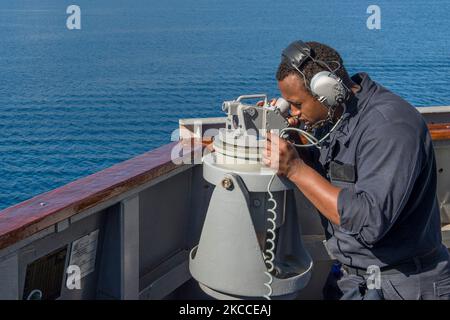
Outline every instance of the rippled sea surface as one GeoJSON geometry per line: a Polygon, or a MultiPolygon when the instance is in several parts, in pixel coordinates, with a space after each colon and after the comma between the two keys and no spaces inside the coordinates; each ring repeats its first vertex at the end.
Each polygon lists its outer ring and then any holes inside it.
{"type": "Polygon", "coordinates": [[[349,72],[366,71],[376,80],[417,106],[450,105],[450,2],[446,0],[384,1],[345,0],[341,1],[205,0],[134,0],[130,1],[108,0],[0,0],[0,209],[90,174],[169,142],[171,133],[178,126],[178,118],[221,116],[221,102],[245,93],[265,92],[272,96],[278,94],[274,76],[282,49],[293,40],[299,39],[320,41],[335,47],[342,55],[349,72]],[[81,7],[81,30],[69,31],[66,27],[66,9],[72,3],[81,7]],[[366,27],[367,7],[376,3],[381,9],[381,30],[370,30],[366,27]]]}

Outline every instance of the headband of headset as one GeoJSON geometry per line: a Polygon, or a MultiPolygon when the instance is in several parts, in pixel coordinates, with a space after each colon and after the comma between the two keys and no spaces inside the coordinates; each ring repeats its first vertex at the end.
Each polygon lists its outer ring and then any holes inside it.
{"type": "Polygon", "coordinates": [[[303,41],[299,40],[291,43],[288,47],[284,49],[282,53],[282,57],[290,63],[300,69],[306,60],[315,55],[313,50],[307,45],[303,41]]]}
{"type": "Polygon", "coordinates": [[[321,103],[330,108],[342,103],[347,97],[348,90],[339,77],[330,68],[327,63],[321,61],[315,60],[315,52],[307,44],[302,41],[294,41],[282,52],[282,57],[296,69],[301,73],[306,85],[306,79],[304,74],[301,70],[302,65],[309,59],[313,60],[314,62],[326,67],[329,71],[322,71],[315,74],[311,80],[309,86],[313,94],[321,103]]]}

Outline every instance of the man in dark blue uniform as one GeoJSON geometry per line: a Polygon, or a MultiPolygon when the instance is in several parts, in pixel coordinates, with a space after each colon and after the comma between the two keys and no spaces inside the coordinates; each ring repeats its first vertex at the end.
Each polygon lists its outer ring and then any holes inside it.
{"type": "Polygon", "coordinates": [[[264,162],[291,180],[321,213],[327,239],[326,248],[342,266],[330,274],[324,292],[326,298],[355,299],[450,299],[450,263],[448,251],[442,244],[440,225],[440,214],[436,196],[436,167],[432,142],[426,123],[418,111],[406,101],[375,82],[365,72],[349,77],[338,53],[333,48],[310,41],[307,45],[313,58],[306,58],[300,66],[293,65],[289,59],[282,59],[276,75],[282,96],[291,104],[292,123],[299,119],[317,139],[329,133],[316,148],[298,152],[291,143],[272,134],[264,156],[264,162]],[[310,89],[311,80],[318,72],[326,70],[334,63],[339,67],[334,72],[348,90],[345,100],[330,109],[310,89]]]}

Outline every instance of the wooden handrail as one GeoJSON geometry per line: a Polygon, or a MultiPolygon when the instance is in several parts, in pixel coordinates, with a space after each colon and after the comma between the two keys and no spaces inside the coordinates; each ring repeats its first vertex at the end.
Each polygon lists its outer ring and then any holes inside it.
{"type": "Polygon", "coordinates": [[[433,141],[448,140],[450,140],[450,123],[440,123],[438,124],[428,124],[428,127],[433,141]]]}
{"type": "MultiPolygon", "coordinates": [[[[70,183],[61,187],[42,194],[13,206],[0,211],[0,250],[31,235],[45,229],[78,213],[95,206],[141,185],[156,178],[166,174],[180,166],[171,159],[173,149],[179,142],[173,142],[93,174],[70,183]]],[[[201,141],[185,154],[177,157],[174,160],[182,160],[186,157],[191,157],[193,153],[203,149],[201,141]]]]}

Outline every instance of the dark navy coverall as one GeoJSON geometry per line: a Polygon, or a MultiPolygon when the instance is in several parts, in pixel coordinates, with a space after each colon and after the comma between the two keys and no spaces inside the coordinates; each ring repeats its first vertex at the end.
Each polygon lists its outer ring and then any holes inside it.
{"type": "Polygon", "coordinates": [[[450,265],[448,251],[442,244],[440,214],[436,196],[436,168],[433,146],[426,123],[418,111],[406,101],[370,79],[366,73],[359,73],[351,78],[362,88],[346,103],[342,121],[317,152],[318,169],[333,185],[342,188],[338,197],[339,227],[322,217],[327,237],[326,246],[330,253],[342,264],[342,268],[336,268],[331,272],[324,290],[325,298],[358,299],[450,299],[450,265]],[[381,285],[367,289],[367,268],[372,265],[380,268],[381,285]]]}

